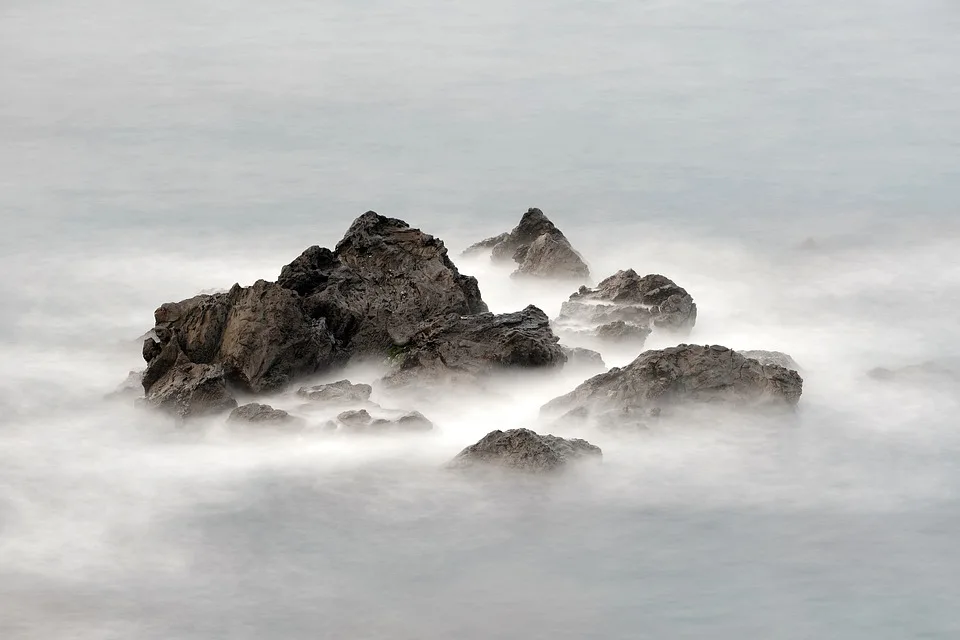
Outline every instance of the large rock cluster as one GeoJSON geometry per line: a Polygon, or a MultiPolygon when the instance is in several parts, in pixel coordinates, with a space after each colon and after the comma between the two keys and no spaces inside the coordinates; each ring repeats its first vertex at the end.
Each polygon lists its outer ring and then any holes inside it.
{"type": "Polygon", "coordinates": [[[514,261],[519,265],[513,275],[558,279],[584,279],[589,277],[589,268],[581,256],[572,246],[566,237],[540,209],[531,208],[522,217],[518,225],[511,232],[501,234],[481,241],[466,249],[465,254],[475,253],[489,249],[494,260],[502,262],[514,261]]]}
{"type": "Polygon", "coordinates": [[[641,277],[632,268],[618,272],[603,280],[594,289],[583,286],[562,304],[560,315],[556,322],[558,329],[587,333],[598,338],[617,341],[630,340],[642,345],[648,335],[656,329],[682,335],[687,335],[696,323],[697,307],[689,293],[665,276],[654,274],[641,277]]]}

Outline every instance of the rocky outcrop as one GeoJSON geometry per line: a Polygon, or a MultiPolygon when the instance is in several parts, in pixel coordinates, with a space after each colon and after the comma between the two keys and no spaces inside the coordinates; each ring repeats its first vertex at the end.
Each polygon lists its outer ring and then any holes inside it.
{"type": "Polygon", "coordinates": [[[606,365],[600,353],[596,351],[584,348],[576,347],[567,347],[561,344],[561,349],[566,357],[568,366],[593,368],[598,369],[605,369],[606,365]]]}
{"type": "Polygon", "coordinates": [[[145,396],[142,403],[147,406],[159,409],[180,419],[192,418],[231,410],[238,405],[227,388],[225,370],[221,364],[198,364],[191,361],[181,351],[177,342],[173,340],[167,343],[153,359],[144,374],[145,396]]]}
{"type": "Polygon", "coordinates": [[[365,384],[354,384],[347,380],[341,380],[336,382],[308,387],[301,387],[297,392],[298,396],[312,401],[330,403],[359,403],[368,401],[372,393],[372,386],[365,384]]]}
{"type": "Polygon", "coordinates": [[[741,350],[737,352],[745,357],[756,360],[763,365],[776,365],[781,367],[800,372],[801,368],[795,360],[789,355],[785,353],[777,351],[759,350],[741,350]]]}
{"type": "Polygon", "coordinates": [[[235,408],[228,417],[228,423],[239,426],[254,424],[286,426],[302,426],[304,422],[283,410],[275,409],[268,405],[256,403],[250,403],[235,408]]]}
{"type": "Polygon", "coordinates": [[[472,383],[491,372],[507,369],[529,369],[558,367],[564,364],[566,357],[550,327],[546,314],[535,306],[529,306],[522,311],[498,315],[487,313],[471,316],[450,315],[427,322],[406,341],[393,347],[395,370],[382,380],[387,386],[398,386],[415,383],[463,382],[472,383]]]}
{"type": "Polygon", "coordinates": [[[514,276],[529,276],[542,278],[583,279],[589,277],[589,268],[561,231],[546,217],[540,209],[531,208],[522,217],[519,224],[509,233],[501,234],[472,245],[465,253],[476,253],[490,247],[492,258],[496,261],[513,261],[519,264],[514,276]]]}
{"type": "Polygon", "coordinates": [[[563,304],[556,325],[559,330],[584,331],[597,337],[615,341],[631,340],[642,344],[646,337],[654,330],[665,331],[684,335],[690,332],[696,322],[697,312],[696,305],[687,291],[665,276],[654,274],[641,277],[634,270],[630,269],[615,274],[603,280],[594,288],[582,287],[563,304]]]}
{"type": "Polygon", "coordinates": [[[683,404],[708,404],[742,408],[772,407],[793,408],[802,394],[802,380],[797,372],[775,365],[763,365],[722,346],[681,345],[673,348],[644,352],[629,365],[594,376],[569,393],[553,400],[543,407],[543,413],[556,415],[574,411],[583,417],[602,416],[606,419],[619,420],[626,415],[641,420],[663,409],[683,404]]]}
{"type": "Polygon", "coordinates": [[[392,344],[409,336],[424,319],[454,313],[464,315],[486,312],[487,308],[481,297],[476,279],[460,273],[450,259],[442,241],[411,227],[402,221],[367,212],[355,221],[334,251],[312,246],[282,270],[277,284],[303,295],[304,308],[311,318],[324,321],[336,339],[339,348],[349,357],[365,356],[382,357],[392,344]]]}
{"type": "Polygon", "coordinates": [[[514,429],[506,431],[492,431],[475,444],[463,449],[449,464],[449,468],[462,469],[491,466],[532,473],[555,472],[564,469],[573,463],[590,460],[598,462],[602,459],[602,452],[600,448],[582,439],[566,439],[551,435],[540,435],[528,429],[514,429]]]}
{"type": "Polygon", "coordinates": [[[362,409],[343,412],[336,417],[340,426],[338,430],[351,433],[375,433],[379,434],[394,433],[409,433],[431,431],[434,427],[433,423],[419,412],[415,411],[406,414],[396,419],[373,418],[368,411],[362,409]]]}
{"type": "Polygon", "coordinates": [[[155,313],[156,325],[144,342],[143,355],[148,365],[142,384],[149,400],[155,384],[175,366],[183,362],[214,367],[228,385],[253,394],[277,391],[302,378],[330,369],[352,358],[385,357],[390,346],[409,339],[425,319],[455,314],[467,315],[486,312],[475,278],[460,274],[441,241],[400,221],[368,212],[356,219],[334,251],[312,246],[282,270],[277,283],[260,280],[250,287],[233,286],[228,292],[201,295],[161,306],[155,313]]]}

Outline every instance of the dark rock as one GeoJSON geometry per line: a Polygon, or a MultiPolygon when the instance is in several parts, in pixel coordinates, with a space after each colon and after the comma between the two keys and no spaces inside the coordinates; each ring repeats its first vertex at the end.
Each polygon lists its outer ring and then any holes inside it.
{"type": "Polygon", "coordinates": [[[565,237],[546,234],[540,236],[529,245],[516,253],[514,259],[521,264],[513,275],[518,276],[533,276],[543,278],[574,279],[586,279],[589,275],[589,269],[579,254],[573,248],[565,237]]]}
{"type": "Polygon", "coordinates": [[[314,317],[324,319],[348,356],[382,356],[390,345],[409,336],[424,319],[451,313],[472,314],[486,311],[476,279],[460,273],[450,259],[442,241],[409,226],[403,221],[368,212],[355,221],[330,257],[313,248],[285,268],[281,280],[293,286],[305,297],[305,308],[314,317]],[[308,283],[316,282],[318,287],[310,290],[308,283]]]}
{"type": "Polygon", "coordinates": [[[362,427],[370,425],[373,420],[372,416],[365,409],[345,411],[337,415],[337,420],[344,425],[350,427],[362,427]]]}
{"type": "Polygon", "coordinates": [[[405,344],[394,347],[395,371],[384,378],[384,384],[395,386],[419,382],[476,382],[478,378],[497,370],[560,367],[566,362],[566,357],[550,327],[548,318],[541,310],[533,306],[529,306],[522,311],[497,315],[490,313],[468,316],[451,315],[426,322],[405,344]]]}
{"type": "MultiPolygon", "coordinates": [[[[238,405],[227,388],[224,369],[222,365],[199,364],[192,362],[180,351],[176,341],[172,341],[162,349],[162,353],[155,358],[153,363],[173,361],[171,365],[163,367],[162,373],[147,387],[143,404],[169,413],[180,419],[207,415],[231,410],[238,405]]],[[[151,373],[149,366],[145,376],[151,373]]]]}
{"type": "Polygon", "coordinates": [[[166,303],[155,312],[156,322],[155,332],[162,342],[159,348],[151,339],[144,343],[144,355],[149,361],[143,385],[148,392],[155,377],[169,362],[161,358],[162,345],[175,341],[186,358],[192,363],[221,365],[228,382],[250,392],[259,393],[282,389],[293,379],[315,373],[330,366],[335,360],[334,341],[323,319],[312,319],[305,314],[298,294],[276,284],[260,280],[250,287],[234,286],[228,293],[200,296],[177,303],[166,303]]]}
{"type": "Polygon", "coordinates": [[[765,366],[726,347],[716,346],[681,345],[673,348],[645,352],[626,367],[612,369],[587,380],[573,391],[553,400],[542,408],[545,413],[561,414],[574,409],[584,408],[592,415],[603,415],[606,419],[617,420],[616,412],[643,412],[686,403],[696,404],[703,403],[733,407],[771,407],[794,408],[802,392],[802,380],[797,372],[774,365],[765,366]]]}
{"type": "Polygon", "coordinates": [[[580,330],[585,328],[598,337],[617,340],[628,338],[642,342],[654,329],[684,335],[690,332],[696,322],[697,308],[691,296],[686,291],[664,276],[653,274],[641,277],[633,270],[629,269],[615,274],[603,280],[594,288],[582,287],[563,303],[560,314],[556,322],[557,328],[580,330]]]}
{"type": "Polygon", "coordinates": [[[589,349],[577,347],[568,347],[560,345],[563,352],[567,359],[567,364],[571,366],[588,367],[603,369],[607,368],[600,353],[589,349]]]}
{"type": "Polygon", "coordinates": [[[481,241],[472,245],[462,252],[462,255],[466,256],[482,252],[482,251],[491,250],[497,245],[509,239],[511,233],[505,232],[501,234],[481,241]]]}
{"type": "Polygon", "coordinates": [[[763,365],[775,365],[800,372],[801,368],[795,360],[789,355],[785,353],[777,351],[759,350],[741,350],[736,352],[745,357],[756,360],[763,365]]]}
{"type": "Polygon", "coordinates": [[[470,247],[467,251],[472,253],[491,247],[491,256],[494,261],[506,262],[512,260],[520,265],[514,275],[546,278],[575,279],[583,279],[589,276],[589,268],[564,235],[543,213],[540,209],[531,208],[522,217],[518,225],[511,232],[490,238],[470,247]]]}
{"type": "Polygon", "coordinates": [[[287,411],[275,409],[269,405],[254,403],[250,403],[235,408],[230,414],[228,418],[228,423],[238,424],[265,423],[283,425],[297,425],[302,423],[302,420],[290,415],[287,411]]]}
{"type": "Polygon", "coordinates": [[[302,387],[297,391],[297,395],[312,401],[335,403],[353,403],[369,401],[372,391],[372,386],[365,384],[353,384],[348,380],[341,380],[336,382],[308,387],[302,387]]]}
{"type": "Polygon", "coordinates": [[[540,435],[528,429],[513,429],[505,432],[498,430],[489,433],[477,443],[464,449],[449,463],[448,467],[460,469],[482,466],[496,466],[520,471],[537,473],[558,471],[575,462],[588,460],[599,461],[602,457],[601,449],[581,439],[566,439],[551,435],[540,435]]]}

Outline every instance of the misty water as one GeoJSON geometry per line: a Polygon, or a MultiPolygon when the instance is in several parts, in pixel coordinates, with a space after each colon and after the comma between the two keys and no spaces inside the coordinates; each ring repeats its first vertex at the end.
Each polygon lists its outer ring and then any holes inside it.
{"type": "MultiPolygon", "coordinates": [[[[955,358],[960,334],[960,8],[937,0],[548,2],[243,2],[7,0],[0,9],[0,267],[0,638],[784,638],[957,638],[960,634],[959,395],[956,384],[884,384],[866,377],[867,370],[955,358]],[[427,436],[358,439],[282,434],[240,437],[214,418],[185,429],[104,396],[142,363],[139,342],[160,303],[277,275],[307,245],[333,246],[356,216],[371,208],[443,238],[460,270],[478,277],[484,299],[496,313],[538,304],[553,318],[574,286],[524,283],[482,257],[459,258],[464,246],[512,227],[531,205],[544,209],[589,261],[595,280],[622,269],[665,274],[692,293],[700,312],[690,342],[787,351],[803,366],[804,390],[796,420],[700,419],[636,435],[557,431],[539,419],[538,407],[586,378],[582,371],[499,380],[488,392],[372,397],[386,407],[422,410],[439,428],[427,436]],[[561,478],[468,480],[441,470],[442,463],[492,429],[522,427],[587,438],[604,449],[604,465],[561,478]]],[[[359,368],[319,378],[374,382],[380,371],[359,368]]],[[[606,346],[606,365],[625,365],[638,353],[606,346]]],[[[270,403],[321,421],[289,394],[270,403]]]]}

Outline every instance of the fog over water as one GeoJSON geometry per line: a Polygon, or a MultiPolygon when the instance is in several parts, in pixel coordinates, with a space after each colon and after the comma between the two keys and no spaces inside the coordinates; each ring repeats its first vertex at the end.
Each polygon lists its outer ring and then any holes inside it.
{"type": "MultiPolygon", "coordinates": [[[[7,0],[0,9],[0,297],[0,638],[631,638],[960,638],[958,378],[921,384],[881,383],[865,375],[872,367],[960,361],[960,8],[936,0],[553,2],[188,2],[7,0]],[[667,275],[694,295],[700,315],[688,342],[786,351],[803,366],[804,390],[796,420],[702,417],[630,437],[599,431],[563,431],[539,420],[539,406],[587,378],[582,370],[504,378],[483,393],[373,394],[385,408],[422,410],[439,428],[429,435],[356,439],[284,434],[243,437],[227,432],[220,416],[185,429],[104,396],[142,363],[139,341],[160,303],[276,275],[308,245],[333,246],[356,216],[371,208],[442,238],[461,271],[476,276],[491,311],[506,313],[536,303],[552,318],[576,285],[524,283],[482,257],[458,257],[471,242],[510,229],[530,206],[542,207],[590,263],[595,281],[625,268],[667,275]],[[463,479],[439,466],[492,429],[521,427],[587,438],[604,449],[604,465],[556,479],[463,479]]],[[[288,394],[267,401],[317,423],[328,416],[288,394]]],[[[383,372],[359,367],[318,379],[372,382],[383,372]]],[[[602,353],[608,366],[628,364],[638,353],[607,346],[602,353]]],[[[670,345],[654,333],[648,348],[670,345]]]]}

